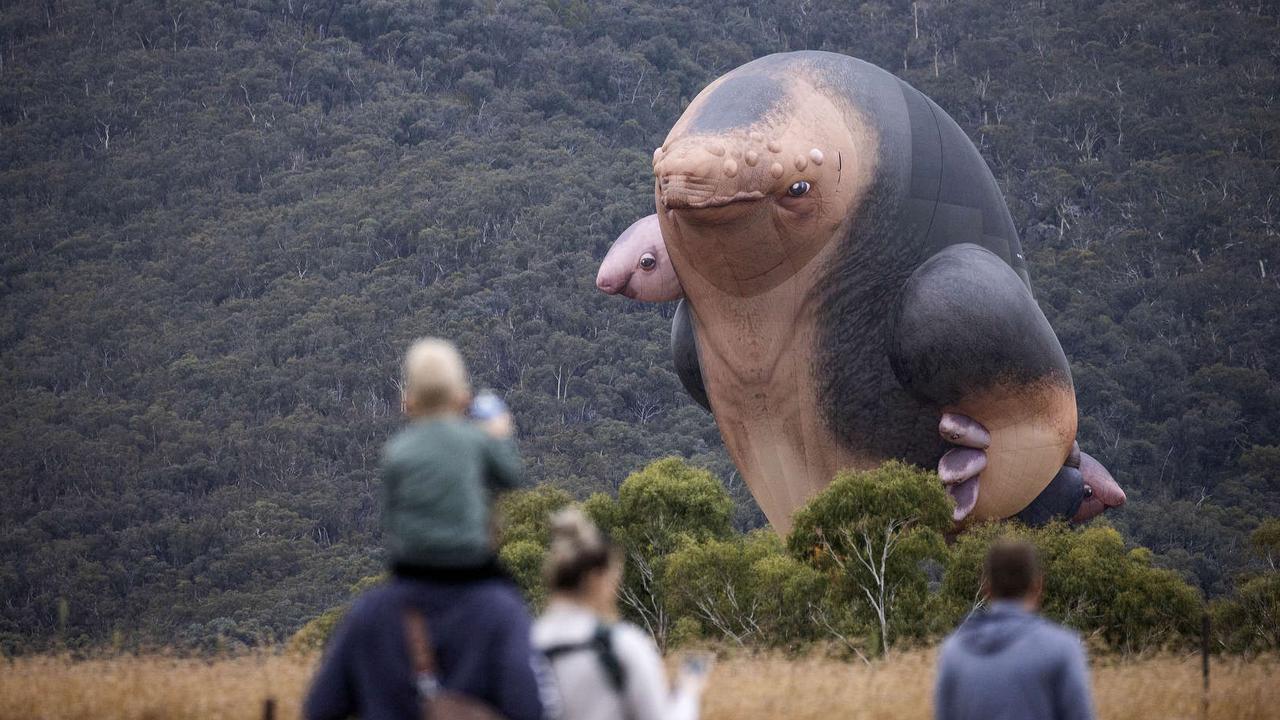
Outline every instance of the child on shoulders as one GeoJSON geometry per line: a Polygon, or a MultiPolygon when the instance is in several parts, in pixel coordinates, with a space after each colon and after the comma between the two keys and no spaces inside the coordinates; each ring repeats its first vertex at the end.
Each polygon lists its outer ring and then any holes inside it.
{"type": "Polygon", "coordinates": [[[404,412],[412,422],[389,440],[382,455],[381,474],[384,486],[383,527],[392,573],[401,576],[497,573],[490,519],[491,496],[496,493],[521,486],[524,472],[512,437],[513,422],[504,406],[482,423],[465,418],[473,399],[465,366],[454,344],[438,338],[424,338],[413,343],[404,359],[404,412]]]}

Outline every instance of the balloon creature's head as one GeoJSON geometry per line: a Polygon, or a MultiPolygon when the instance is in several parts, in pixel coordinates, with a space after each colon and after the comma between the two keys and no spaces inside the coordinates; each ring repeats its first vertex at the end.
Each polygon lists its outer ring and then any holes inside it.
{"type": "MultiPolygon", "coordinates": [[[[679,271],[694,273],[723,292],[739,296],[754,295],[774,287],[813,259],[846,226],[871,181],[876,153],[874,135],[856,114],[792,67],[782,68],[766,63],[753,63],[722,77],[699,94],[654,154],[656,203],[664,237],[679,271]]],[[[681,277],[685,285],[698,279],[681,277]]]]}
{"type": "Polygon", "coordinates": [[[649,215],[634,223],[619,236],[602,262],[596,280],[597,288],[609,295],[619,295],[646,302],[664,302],[679,299],[682,294],[680,283],[671,264],[656,215],[649,215]]]}
{"type": "Polygon", "coordinates": [[[1083,523],[1101,514],[1107,510],[1123,506],[1127,499],[1124,491],[1105,467],[1086,453],[1080,453],[1080,471],[1083,478],[1083,499],[1071,521],[1078,523],[1083,523]]]}

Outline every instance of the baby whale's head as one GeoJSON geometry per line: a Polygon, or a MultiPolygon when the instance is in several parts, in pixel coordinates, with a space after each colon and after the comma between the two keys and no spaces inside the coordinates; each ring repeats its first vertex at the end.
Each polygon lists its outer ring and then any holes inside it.
{"type": "Polygon", "coordinates": [[[687,289],[708,284],[729,295],[753,296],[779,285],[843,235],[877,173],[877,136],[860,114],[850,109],[822,68],[800,56],[778,56],[751,63],[713,82],[696,97],[653,155],[655,199],[665,240],[687,289]]]}
{"type": "Polygon", "coordinates": [[[596,280],[597,288],[608,294],[619,294],[632,299],[647,302],[663,302],[679,299],[683,295],[679,280],[671,264],[656,215],[649,215],[634,223],[618,237],[602,262],[596,280]]]}
{"type": "Polygon", "coordinates": [[[1126,494],[1108,470],[1094,458],[1081,451],[1079,462],[1080,471],[1083,478],[1083,491],[1084,497],[1078,510],[1072,519],[1076,523],[1086,522],[1108,510],[1122,507],[1127,501],[1126,494]]]}

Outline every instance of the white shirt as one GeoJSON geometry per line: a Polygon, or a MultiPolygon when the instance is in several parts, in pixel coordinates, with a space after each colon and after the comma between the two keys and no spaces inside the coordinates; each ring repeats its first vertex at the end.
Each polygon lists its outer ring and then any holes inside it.
{"type": "MultiPolygon", "coordinates": [[[[670,692],[661,657],[653,641],[646,632],[629,623],[619,622],[612,626],[610,638],[625,678],[625,686],[621,695],[612,687],[596,651],[590,648],[560,655],[549,663],[556,683],[562,720],[698,720],[698,698],[695,693],[680,690],[670,692]]],[[[542,651],[554,646],[587,642],[592,638],[600,621],[592,611],[575,603],[556,599],[533,625],[533,644],[542,651]]]]}

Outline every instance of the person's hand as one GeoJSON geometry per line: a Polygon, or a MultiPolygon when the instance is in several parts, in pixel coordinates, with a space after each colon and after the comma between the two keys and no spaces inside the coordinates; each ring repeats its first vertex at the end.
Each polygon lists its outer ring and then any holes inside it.
{"type": "Polygon", "coordinates": [[[686,656],[682,662],[677,678],[677,685],[679,690],[696,696],[701,696],[705,689],[710,674],[714,659],[713,655],[699,653],[686,656]]]}
{"type": "Polygon", "coordinates": [[[514,427],[512,416],[510,412],[503,412],[480,423],[483,430],[491,436],[497,439],[508,439],[513,435],[514,427]]]}

